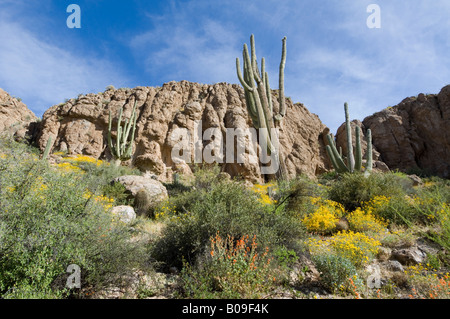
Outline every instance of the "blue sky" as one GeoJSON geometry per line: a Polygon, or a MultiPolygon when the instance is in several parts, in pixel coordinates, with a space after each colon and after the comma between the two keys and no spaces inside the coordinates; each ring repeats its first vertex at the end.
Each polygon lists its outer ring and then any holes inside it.
{"type": "Polygon", "coordinates": [[[309,0],[180,0],[176,1],[104,0],[97,1],[55,0],[26,1],[22,0],[0,0],[0,87],[23,100],[36,115],[40,116],[50,107],[80,94],[103,92],[108,84],[116,87],[159,86],[166,82],[184,80],[209,84],[220,82],[238,83],[235,67],[235,59],[242,56],[242,45],[249,42],[250,33],[255,35],[258,58],[265,57],[273,89],[278,89],[278,69],[281,53],[281,38],[287,36],[287,56],[285,76],[285,94],[295,102],[302,102],[334,132],[344,119],[343,104],[349,102],[351,117],[361,119],[388,106],[397,105],[403,98],[421,93],[438,93],[441,88],[450,83],[450,1],[446,0],[323,0],[319,1],[309,0]],[[81,29],[69,29],[65,23],[69,15],[66,11],[68,4],[78,4],[81,9],[81,29]],[[381,29],[367,28],[367,5],[378,4],[381,10],[381,29]]]}

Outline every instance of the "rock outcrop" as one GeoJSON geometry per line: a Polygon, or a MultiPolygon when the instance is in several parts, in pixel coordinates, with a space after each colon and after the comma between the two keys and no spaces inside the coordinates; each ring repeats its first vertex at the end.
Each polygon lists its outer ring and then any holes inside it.
{"type": "Polygon", "coordinates": [[[402,171],[409,171],[417,169],[446,178],[450,178],[450,84],[441,90],[439,94],[420,94],[416,97],[408,97],[396,106],[387,108],[364,119],[363,124],[366,129],[371,128],[373,143],[380,155],[380,159],[392,169],[398,169],[402,171]]]}
{"type": "MultiPolygon", "coordinates": [[[[173,158],[172,150],[183,141],[193,151],[194,137],[186,141],[176,135],[178,131],[185,129],[194,136],[196,124],[201,123],[202,135],[209,128],[217,128],[224,139],[222,148],[225,155],[226,135],[226,128],[251,128],[251,121],[247,113],[243,88],[237,85],[224,83],[208,85],[182,81],[165,83],[162,87],[137,87],[133,89],[110,89],[98,94],[88,94],[52,107],[44,113],[37,142],[40,148],[44,149],[49,136],[53,137],[53,150],[66,151],[70,154],[84,154],[99,158],[112,158],[107,144],[108,115],[111,109],[114,123],[117,122],[119,108],[124,107],[123,120],[129,118],[136,100],[138,116],[133,156],[130,162],[143,171],[154,173],[163,181],[171,180],[173,172],[191,173],[194,161],[194,151],[190,155],[191,163],[173,158]]],[[[287,115],[280,130],[281,152],[283,156],[288,176],[304,174],[312,177],[327,170],[329,164],[326,154],[322,134],[326,128],[317,115],[310,113],[301,103],[293,104],[290,99],[286,99],[287,115]]],[[[237,158],[233,161],[221,164],[222,171],[229,173],[232,177],[239,176],[252,182],[260,182],[260,165],[258,160],[254,160],[258,153],[250,149],[246,149],[243,163],[237,163],[237,158]]],[[[200,149],[206,150],[210,144],[220,142],[215,136],[209,140],[204,137],[200,139],[200,149]]],[[[278,108],[278,102],[274,96],[274,108],[278,108]]],[[[230,145],[236,150],[238,141],[230,145]]],[[[113,125],[113,138],[115,133],[113,125]]]]}
{"type": "Polygon", "coordinates": [[[0,88],[0,133],[8,133],[15,136],[19,138],[24,138],[28,135],[32,135],[31,131],[33,126],[29,124],[37,121],[37,118],[33,112],[23,103],[17,98],[11,96],[6,92],[0,88]]]}

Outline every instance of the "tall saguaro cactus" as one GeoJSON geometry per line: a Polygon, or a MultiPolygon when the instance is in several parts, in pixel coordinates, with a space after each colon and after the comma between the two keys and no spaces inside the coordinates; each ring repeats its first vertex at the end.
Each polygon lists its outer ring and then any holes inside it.
{"type": "Polygon", "coordinates": [[[111,111],[109,112],[108,135],[108,145],[110,149],[111,153],[115,159],[115,164],[118,165],[123,161],[130,159],[132,154],[132,146],[134,138],[135,133],[137,116],[136,111],[136,106],[137,102],[136,100],[130,118],[126,120],[123,128],[121,122],[122,121],[123,107],[120,109],[119,114],[117,125],[117,130],[116,143],[114,144],[112,140],[111,132],[112,128],[112,118],[111,111]],[[131,137],[129,140],[128,138],[131,130],[131,137]]]}
{"type": "Polygon", "coordinates": [[[243,53],[243,75],[241,70],[239,58],[236,58],[236,66],[238,79],[244,88],[247,108],[254,127],[260,131],[264,135],[259,137],[267,140],[267,150],[268,154],[275,154],[276,161],[278,159],[279,168],[276,174],[277,178],[283,178],[285,173],[284,162],[280,157],[278,136],[271,136],[276,130],[272,130],[280,125],[286,113],[286,107],[284,93],[284,73],[286,58],[286,36],[282,40],[282,55],[279,70],[279,108],[278,113],[274,114],[271,92],[268,74],[265,70],[265,59],[261,58],[261,72],[258,68],[255,46],[254,35],[252,34],[250,38],[251,51],[249,54],[247,44],[244,44],[243,53]]]}
{"type": "MultiPolygon", "coordinates": [[[[356,125],[355,132],[356,137],[355,154],[353,153],[352,136],[350,121],[348,110],[348,104],[344,103],[345,115],[345,123],[347,139],[347,156],[345,161],[342,155],[342,150],[338,151],[333,137],[330,133],[327,136],[328,145],[326,147],[327,153],[331,161],[333,166],[338,173],[343,173],[348,172],[350,173],[362,171],[362,151],[360,137],[360,127],[356,125]]],[[[368,172],[372,171],[372,143],[371,130],[368,128],[366,139],[367,143],[366,160],[366,166],[365,171],[368,172]]]]}

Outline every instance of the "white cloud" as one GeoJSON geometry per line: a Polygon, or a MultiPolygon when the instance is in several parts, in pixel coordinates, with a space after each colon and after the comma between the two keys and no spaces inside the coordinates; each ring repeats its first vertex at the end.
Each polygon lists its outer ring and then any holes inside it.
{"type": "MultiPolygon", "coordinates": [[[[305,103],[310,110],[319,115],[322,121],[334,131],[344,121],[343,102],[349,101],[351,117],[360,119],[400,102],[403,98],[420,93],[438,93],[443,86],[450,83],[450,63],[448,35],[450,34],[450,1],[432,1],[414,0],[398,2],[380,0],[375,2],[381,6],[381,29],[367,29],[366,20],[369,15],[366,11],[366,6],[374,1],[344,1],[330,3],[328,10],[333,11],[334,18],[325,27],[318,22],[309,29],[309,33],[318,27],[322,27],[329,32],[318,34],[321,38],[313,39],[309,44],[294,36],[295,42],[290,42],[291,46],[295,47],[297,56],[289,58],[287,68],[286,91],[293,95],[294,99],[305,103]]],[[[302,24],[298,22],[297,28],[302,24]]]]}
{"type": "Polygon", "coordinates": [[[175,19],[178,23],[174,26],[170,20],[159,21],[157,27],[152,30],[136,36],[130,42],[133,49],[138,58],[144,59],[146,71],[153,76],[162,75],[163,79],[157,81],[184,80],[207,83],[230,81],[236,82],[235,60],[239,53],[234,32],[227,26],[211,19],[205,19],[198,21],[193,25],[189,22],[192,17],[187,17],[179,16],[175,19]],[[147,54],[146,58],[142,53],[147,54]]]}
{"type": "Polygon", "coordinates": [[[234,26],[224,21],[219,21],[204,15],[194,15],[198,6],[188,6],[179,11],[174,8],[164,15],[150,17],[156,22],[156,26],[150,30],[137,35],[131,39],[130,44],[137,58],[145,60],[145,70],[154,77],[161,76],[163,78],[153,79],[158,81],[185,80],[204,83],[227,82],[236,82],[235,58],[240,55],[239,46],[234,26]]]}
{"type": "Polygon", "coordinates": [[[0,41],[1,45],[0,54],[0,86],[12,95],[19,97],[39,116],[52,105],[62,102],[67,98],[71,98],[83,93],[103,91],[107,85],[121,82],[124,77],[118,73],[114,67],[107,62],[87,57],[76,56],[69,51],[52,44],[41,41],[36,35],[19,25],[2,18],[0,22],[0,41]]]}

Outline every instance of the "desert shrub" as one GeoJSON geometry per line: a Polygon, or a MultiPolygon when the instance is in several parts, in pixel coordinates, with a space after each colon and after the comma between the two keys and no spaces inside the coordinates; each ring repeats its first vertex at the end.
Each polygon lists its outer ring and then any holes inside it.
{"type": "Polygon", "coordinates": [[[125,166],[120,166],[112,165],[106,161],[98,160],[88,156],[82,155],[77,155],[70,157],[65,157],[61,163],[59,163],[60,169],[62,165],[68,172],[84,173],[84,178],[88,184],[88,189],[92,192],[100,193],[106,196],[114,198],[116,205],[132,205],[133,203],[130,195],[122,184],[118,183],[111,183],[114,178],[125,175],[135,175],[140,176],[141,172],[136,168],[125,166]]]}
{"type": "Polygon", "coordinates": [[[368,263],[371,259],[375,257],[378,251],[378,247],[382,244],[377,240],[367,236],[365,234],[357,232],[348,231],[346,232],[340,232],[332,237],[330,239],[330,243],[336,253],[337,254],[346,258],[352,262],[356,266],[360,266],[368,263]]]}
{"type": "Polygon", "coordinates": [[[411,191],[412,183],[408,178],[388,173],[373,173],[367,176],[360,173],[355,173],[351,174],[343,174],[340,179],[333,183],[328,192],[331,200],[341,203],[347,211],[352,211],[359,207],[361,207],[363,203],[368,201],[377,196],[384,196],[394,198],[400,198],[405,196],[407,191],[411,191]]]}
{"type": "Polygon", "coordinates": [[[312,197],[310,199],[313,209],[312,213],[306,215],[302,220],[308,231],[311,232],[323,234],[327,234],[332,233],[336,229],[336,225],[340,218],[345,213],[344,209],[342,205],[336,202],[330,200],[326,200],[320,197],[312,197]]]}
{"type": "Polygon", "coordinates": [[[288,269],[294,265],[294,264],[299,258],[295,250],[291,249],[290,250],[283,246],[280,246],[275,249],[273,253],[274,258],[279,266],[283,269],[288,269]]]}
{"type": "Polygon", "coordinates": [[[217,181],[217,177],[221,170],[217,164],[212,164],[210,165],[199,165],[195,166],[193,170],[194,178],[193,185],[195,189],[208,189],[212,187],[217,181]]]}
{"type": "Polygon", "coordinates": [[[130,196],[127,192],[126,188],[123,184],[119,183],[106,183],[108,184],[103,184],[101,185],[97,188],[100,193],[109,198],[113,198],[116,206],[121,205],[133,205],[133,201],[134,200],[130,199],[130,196]]]}
{"type": "Polygon", "coordinates": [[[382,245],[379,241],[373,238],[369,237],[362,233],[349,231],[342,231],[330,237],[327,237],[326,240],[319,239],[312,237],[307,240],[307,245],[311,254],[315,256],[326,254],[333,254],[344,257],[357,267],[361,267],[368,263],[371,259],[375,257],[378,251],[378,247],[382,245]]]}
{"type": "Polygon", "coordinates": [[[283,211],[274,211],[272,206],[261,203],[258,195],[237,182],[217,181],[210,184],[209,188],[203,188],[184,193],[179,198],[174,198],[167,206],[173,216],[167,220],[167,224],[163,231],[161,239],[155,242],[152,248],[154,258],[165,263],[167,267],[174,266],[181,268],[183,258],[190,263],[194,262],[196,256],[204,251],[210,237],[218,231],[222,234],[227,234],[235,238],[239,238],[244,235],[256,235],[261,245],[271,247],[280,244],[287,246],[293,245],[296,237],[302,236],[303,228],[298,218],[283,211]]]}
{"type": "Polygon", "coordinates": [[[388,197],[384,195],[373,197],[370,201],[363,203],[363,210],[370,211],[375,216],[387,222],[391,225],[402,225],[411,226],[415,223],[423,220],[423,217],[419,210],[417,210],[414,204],[414,199],[407,195],[400,197],[388,197]]]}
{"type": "Polygon", "coordinates": [[[291,213],[298,214],[301,218],[304,211],[310,211],[310,197],[322,197],[325,193],[324,188],[319,186],[314,182],[305,177],[297,176],[298,177],[288,180],[283,180],[278,183],[278,190],[274,197],[279,208],[291,213]]]}
{"type": "Polygon", "coordinates": [[[0,296],[4,298],[61,298],[77,292],[67,290],[65,286],[66,270],[69,265],[76,264],[81,268],[82,287],[90,286],[97,289],[116,282],[121,274],[127,273],[133,267],[141,263],[145,248],[136,242],[131,242],[129,228],[121,223],[115,222],[113,217],[105,208],[105,196],[88,190],[89,183],[84,174],[68,173],[63,174],[35,156],[23,145],[9,144],[4,156],[0,158],[0,296]]]}
{"type": "Polygon", "coordinates": [[[346,217],[348,221],[350,230],[356,232],[379,233],[385,232],[388,223],[382,219],[376,216],[370,208],[371,207],[365,207],[365,210],[358,207],[353,212],[349,213],[346,217]]]}
{"type": "Polygon", "coordinates": [[[425,234],[427,237],[440,245],[448,251],[450,250],[450,205],[443,204],[441,211],[436,215],[440,215],[439,220],[437,227],[425,234]]]}
{"type": "Polygon", "coordinates": [[[425,223],[439,223],[448,216],[448,203],[450,203],[450,181],[437,179],[430,179],[425,182],[424,186],[419,189],[413,198],[412,205],[418,214],[422,215],[422,221],[425,223]]]}
{"type": "Polygon", "coordinates": [[[349,278],[357,276],[357,271],[353,263],[349,259],[342,256],[329,253],[313,256],[312,260],[320,274],[320,282],[329,290],[334,293],[339,290],[349,290],[349,278]]]}
{"type": "Polygon", "coordinates": [[[277,189],[277,186],[275,182],[270,182],[272,183],[260,184],[254,184],[251,190],[259,195],[259,201],[264,204],[267,205],[272,205],[276,203],[276,201],[272,198],[271,193],[271,192],[275,191],[276,193],[277,189]]]}
{"type": "Polygon", "coordinates": [[[268,253],[268,247],[261,254],[257,248],[258,244],[256,240],[256,236],[251,239],[248,235],[242,237],[238,239],[228,236],[224,238],[218,233],[215,236],[210,238],[210,246],[204,257],[193,266],[185,263],[180,278],[180,285],[183,297],[199,299],[216,298],[224,299],[229,298],[233,299],[260,298],[267,294],[273,287],[276,279],[275,274],[271,266],[271,259],[268,253]]]}

